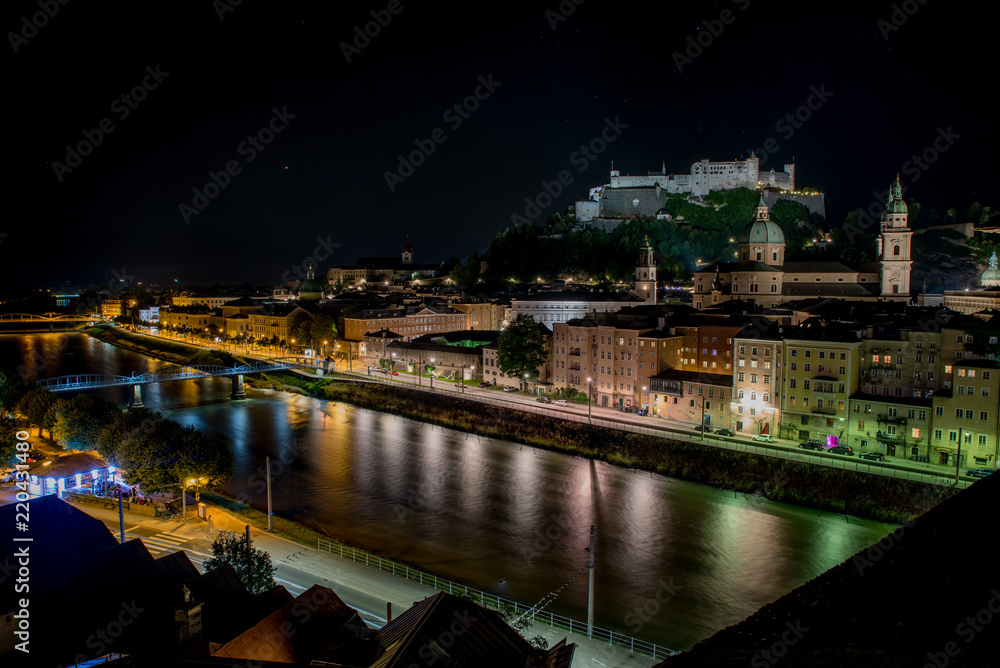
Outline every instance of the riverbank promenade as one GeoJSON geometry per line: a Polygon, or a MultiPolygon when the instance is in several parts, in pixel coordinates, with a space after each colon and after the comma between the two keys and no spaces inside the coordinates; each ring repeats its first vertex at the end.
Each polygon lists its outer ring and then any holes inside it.
{"type": "MultiPolygon", "coordinates": [[[[268,553],[276,568],[275,581],[297,596],[315,583],[330,587],[347,604],[359,610],[366,623],[373,626],[384,626],[389,615],[397,616],[419,601],[436,593],[438,589],[370,567],[358,562],[296,543],[275,534],[250,528],[253,546],[268,553]]],[[[140,539],[155,558],[174,551],[185,551],[199,570],[204,571],[204,562],[212,556],[211,544],[220,533],[226,531],[245,536],[245,525],[219,508],[208,506],[211,524],[192,515],[185,524],[181,518],[154,518],[133,513],[124,513],[125,540],[140,539]]],[[[650,667],[659,661],[643,654],[634,654],[606,643],[535,621],[528,634],[543,636],[550,646],[563,639],[577,644],[573,666],[650,667]]],[[[119,513],[115,511],[74,504],[80,510],[105,523],[116,538],[120,538],[119,513]]],[[[5,485],[0,491],[0,506],[13,502],[16,489],[5,485]]]]}

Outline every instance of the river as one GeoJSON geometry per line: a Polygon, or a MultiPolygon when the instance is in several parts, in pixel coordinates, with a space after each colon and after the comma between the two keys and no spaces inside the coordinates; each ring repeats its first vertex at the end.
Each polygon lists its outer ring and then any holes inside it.
{"type": "MultiPolygon", "coordinates": [[[[229,439],[235,455],[235,473],[225,490],[230,496],[246,492],[262,508],[266,497],[260,475],[266,455],[272,457],[275,514],[302,521],[339,538],[468,585],[531,604],[572,579],[548,610],[586,621],[589,526],[596,525],[596,625],[683,650],[744,617],[887,535],[895,526],[770,501],[502,441],[491,440],[345,404],[249,388],[247,402],[231,402],[229,379],[204,379],[143,386],[143,404],[179,422],[229,439]]],[[[23,364],[42,377],[79,373],[139,374],[168,365],[75,333],[0,335],[0,359],[5,367],[23,364]]],[[[112,388],[98,393],[125,406],[127,388],[112,388]]]]}

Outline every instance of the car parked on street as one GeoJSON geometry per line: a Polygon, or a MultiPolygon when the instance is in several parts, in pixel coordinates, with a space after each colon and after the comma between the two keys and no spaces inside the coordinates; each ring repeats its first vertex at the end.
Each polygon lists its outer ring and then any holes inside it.
{"type": "Polygon", "coordinates": [[[712,431],[710,427],[705,425],[697,425],[693,427],[693,431],[711,433],[711,430],[712,431]]]}
{"type": "Polygon", "coordinates": [[[723,436],[734,436],[735,434],[734,432],[730,430],[725,428],[720,428],[722,429],[718,429],[715,433],[718,435],[723,436]]]}
{"type": "Polygon", "coordinates": [[[843,445],[839,445],[833,447],[828,451],[834,454],[849,455],[854,455],[854,450],[849,446],[843,445]]]}
{"type": "Polygon", "coordinates": [[[542,396],[542,397],[537,397],[536,402],[546,404],[553,402],[550,398],[542,396]]]}
{"type": "Polygon", "coordinates": [[[504,386],[503,388],[503,392],[517,392],[516,388],[509,386],[504,386]]]}
{"type": "Polygon", "coordinates": [[[971,469],[967,471],[967,475],[978,478],[984,478],[993,473],[994,473],[995,469],[985,468],[979,468],[975,469],[971,469]]]}
{"type": "Polygon", "coordinates": [[[773,443],[773,437],[769,434],[756,434],[751,439],[752,441],[769,443],[773,443]]]}
{"type": "Polygon", "coordinates": [[[799,448],[821,451],[825,450],[824,446],[821,442],[813,440],[807,440],[799,443],[799,448]]]}
{"type": "Polygon", "coordinates": [[[885,454],[878,452],[863,452],[858,454],[859,459],[862,459],[872,461],[885,461],[885,454]]]}
{"type": "Polygon", "coordinates": [[[560,399],[553,402],[558,406],[566,406],[568,402],[564,399],[560,399]]]}

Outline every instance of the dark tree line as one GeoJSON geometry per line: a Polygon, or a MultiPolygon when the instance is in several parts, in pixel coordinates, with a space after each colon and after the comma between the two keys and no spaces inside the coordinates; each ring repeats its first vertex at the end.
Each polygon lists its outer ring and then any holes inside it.
{"type": "MultiPolygon", "coordinates": [[[[102,458],[120,469],[127,484],[138,485],[147,493],[179,482],[196,479],[204,486],[221,486],[232,476],[233,456],[226,441],[206,434],[192,427],[185,427],[149,409],[121,410],[116,404],[88,394],[79,394],[67,399],[59,397],[42,388],[28,386],[11,370],[0,371],[0,431],[4,433],[15,428],[17,419],[23,419],[38,429],[38,435],[47,430],[51,438],[69,450],[96,450],[102,458]]],[[[13,438],[4,438],[0,448],[0,463],[14,463],[13,438]]]]}

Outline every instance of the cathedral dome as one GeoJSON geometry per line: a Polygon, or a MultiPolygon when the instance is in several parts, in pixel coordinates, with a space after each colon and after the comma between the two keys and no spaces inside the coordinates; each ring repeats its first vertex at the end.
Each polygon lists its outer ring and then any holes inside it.
{"type": "Polygon", "coordinates": [[[768,220],[755,220],[744,227],[738,237],[738,244],[785,244],[785,239],[781,229],[775,222],[768,220]]]}
{"type": "Polygon", "coordinates": [[[986,269],[981,276],[981,287],[1000,287],[1000,268],[998,268],[998,259],[995,251],[989,259],[989,268],[986,269]]]}

